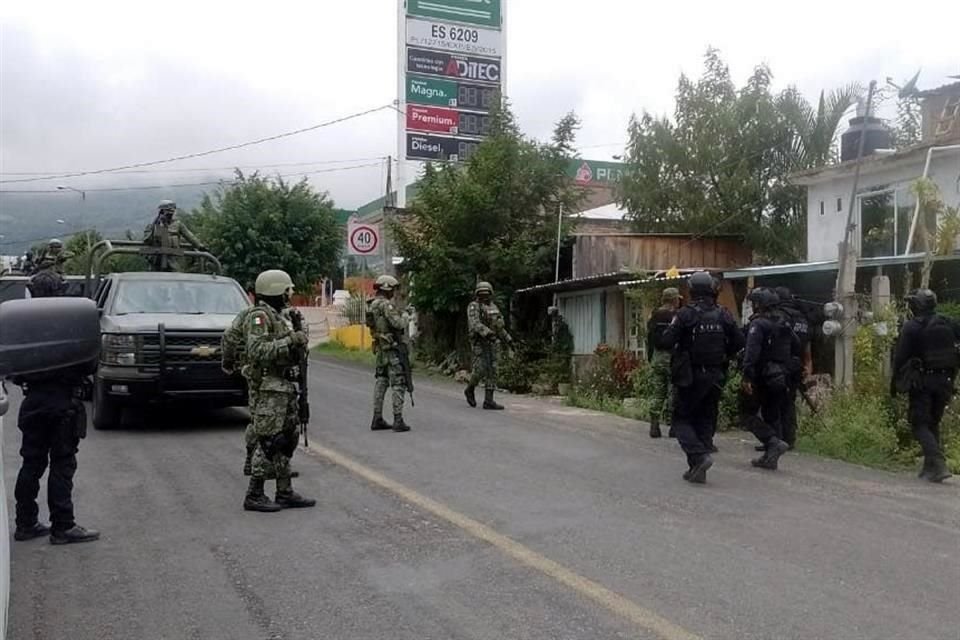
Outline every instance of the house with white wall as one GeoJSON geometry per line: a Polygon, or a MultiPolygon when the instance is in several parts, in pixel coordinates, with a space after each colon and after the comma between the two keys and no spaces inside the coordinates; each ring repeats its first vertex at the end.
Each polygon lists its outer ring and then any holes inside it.
{"type": "Polygon", "coordinates": [[[856,231],[854,239],[860,256],[866,258],[899,256],[923,250],[915,232],[911,238],[911,229],[917,202],[911,187],[924,174],[937,185],[945,204],[952,207],[960,206],[960,81],[931,91],[921,92],[924,139],[918,145],[895,151],[884,147],[892,146],[879,120],[865,121],[863,117],[854,118],[848,131],[844,133],[840,163],[794,174],[791,182],[807,187],[807,261],[837,260],[839,243],[843,240],[853,186],[859,135],[865,135],[864,156],[854,204],[853,221],[856,231]]]}

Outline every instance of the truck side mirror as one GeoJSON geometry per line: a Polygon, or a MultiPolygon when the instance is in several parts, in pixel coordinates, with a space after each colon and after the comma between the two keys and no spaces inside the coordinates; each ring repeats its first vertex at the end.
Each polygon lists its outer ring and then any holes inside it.
{"type": "Polygon", "coordinates": [[[83,298],[57,297],[22,300],[11,300],[0,304],[0,377],[36,372],[81,364],[95,360],[99,356],[100,338],[99,315],[95,305],[91,300],[83,298]]]}

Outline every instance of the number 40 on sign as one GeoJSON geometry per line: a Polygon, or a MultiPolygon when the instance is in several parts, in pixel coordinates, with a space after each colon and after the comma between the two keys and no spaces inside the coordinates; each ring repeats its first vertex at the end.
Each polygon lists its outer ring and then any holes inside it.
{"type": "Polygon", "coordinates": [[[380,232],[379,225],[373,224],[368,224],[352,221],[348,225],[347,237],[348,253],[351,255],[357,255],[364,256],[376,254],[380,246],[380,232]]]}

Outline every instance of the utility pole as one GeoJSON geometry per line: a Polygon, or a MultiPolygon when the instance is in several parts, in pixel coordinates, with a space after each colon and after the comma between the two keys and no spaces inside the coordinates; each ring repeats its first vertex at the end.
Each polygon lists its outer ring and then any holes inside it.
{"type": "MultiPolygon", "coordinates": [[[[835,369],[836,385],[841,388],[851,387],[854,380],[854,345],[858,319],[857,301],[855,291],[858,251],[855,233],[859,227],[854,217],[867,129],[864,125],[860,134],[856,159],[843,241],[839,244],[839,261],[836,288],[836,299],[842,306],[841,331],[836,342],[835,357],[835,369]]],[[[877,81],[871,81],[869,86],[864,121],[866,126],[871,115],[872,101],[877,81]]]]}
{"type": "Polygon", "coordinates": [[[390,244],[389,233],[389,224],[390,216],[395,207],[392,191],[392,156],[387,156],[386,189],[382,217],[380,235],[382,245],[383,267],[383,273],[389,275],[393,275],[394,271],[392,261],[392,247],[388,250],[388,244],[390,244]]]}

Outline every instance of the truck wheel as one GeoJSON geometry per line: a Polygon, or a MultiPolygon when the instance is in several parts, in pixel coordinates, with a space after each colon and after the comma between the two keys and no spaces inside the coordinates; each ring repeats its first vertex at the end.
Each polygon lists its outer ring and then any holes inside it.
{"type": "Polygon", "coordinates": [[[93,414],[92,419],[93,425],[96,430],[108,430],[117,428],[121,421],[122,407],[108,396],[102,382],[98,379],[95,384],[95,389],[93,394],[92,411],[93,414]]]}

